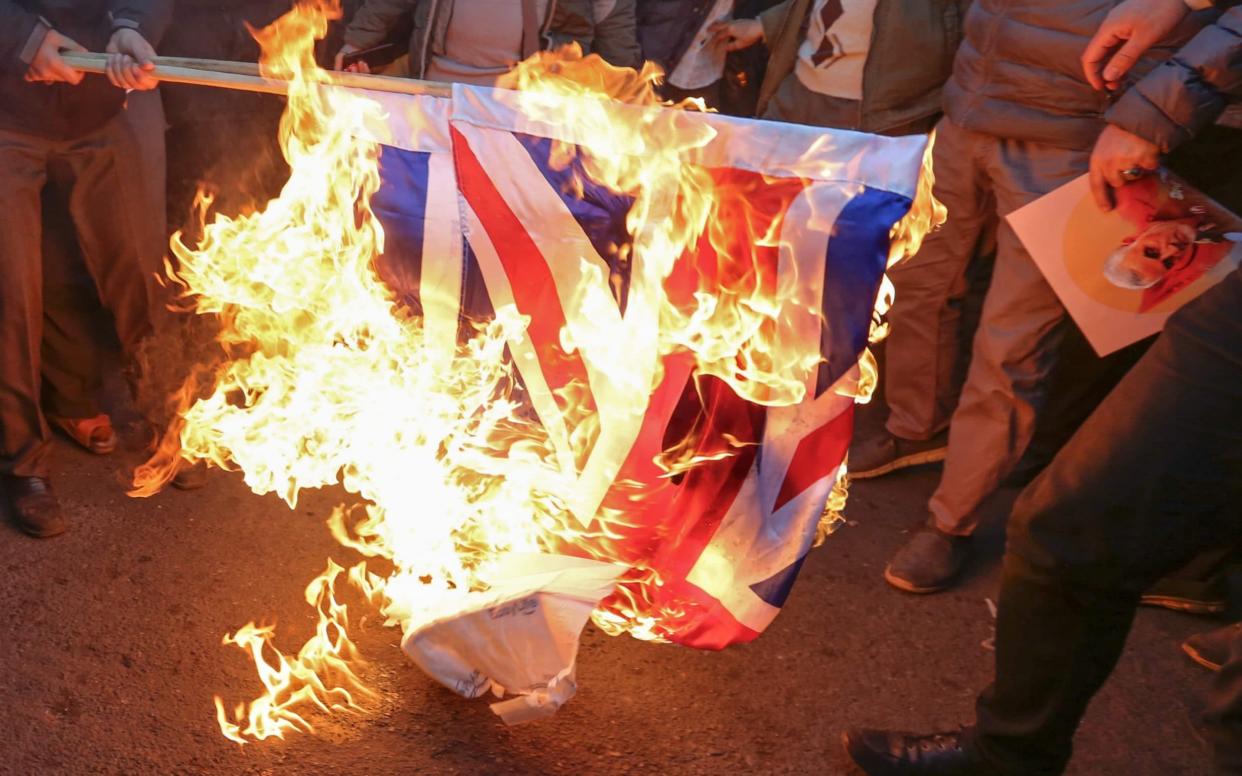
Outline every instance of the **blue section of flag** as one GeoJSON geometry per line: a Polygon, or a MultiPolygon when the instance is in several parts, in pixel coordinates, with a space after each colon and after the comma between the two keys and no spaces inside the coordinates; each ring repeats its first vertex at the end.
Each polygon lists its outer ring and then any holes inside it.
{"type": "Polygon", "coordinates": [[[796,579],[801,567],[807,557],[805,554],[796,561],[769,578],[750,585],[750,589],[762,600],[772,606],[778,608],[782,607],[786,600],[796,579]]]}
{"type": "Polygon", "coordinates": [[[421,312],[418,294],[423,258],[424,235],[428,197],[428,171],[431,154],[381,145],[380,167],[382,184],[372,199],[372,208],[384,230],[385,236],[384,252],[376,261],[377,270],[381,278],[395,291],[402,302],[417,312],[421,312]]]}
{"type": "Polygon", "coordinates": [[[908,197],[882,190],[867,187],[848,202],[836,220],[828,243],[822,307],[825,323],[820,347],[825,360],[821,363],[817,383],[816,397],[821,395],[854,366],[867,342],[874,303],[888,259],[891,229],[910,209],[912,202],[908,197]]]}
{"type": "Polygon", "coordinates": [[[591,179],[584,170],[582,160],[576,156],[564,169],[554,169],[550,163],[552,144],[551,139],[515,132],[514,136],[528,152],[546,181],[558,194],[598,253],[609,265],[611,286],[623,311],[628,290],[630,261],[623,261],[619,248],[631,243],[626,224],[626,217],[634,202],[634,198],[614,192],[591,179]]]}

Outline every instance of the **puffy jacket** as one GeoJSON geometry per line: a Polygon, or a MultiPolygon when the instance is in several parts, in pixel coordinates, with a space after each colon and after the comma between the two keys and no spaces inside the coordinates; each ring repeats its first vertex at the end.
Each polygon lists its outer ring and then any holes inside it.
{"type": "MultiPolygon", "coordinates": [[[[368,48],[382,43],[403,14],[413,11],[413,27],[409,50],[411,76],[423,79],[430,59],[432,36],[443,36],[448,24],[452,0],[366,0],[353,18],[345,32],[345,42],[360,48],[368,48]]],[[[592,0],[548,0],[548,10],[539,34],[542,45],[550,48],[577,41],[585,51],[590,51],[594,28],[592,0]]]]}
{"type": "Polygon", "coordinates": [[[1152,71],[1125,94],[1104,114],[1107,121],[1155,143],[1166,152],[1195,135],[1222,113],[1228,104],[1242,101],[1242,6],[1226,12],[1216,23],[1205,28],[1171,58],[1152,71]]]}
{"type": "Polygon", "coordinates": [[[594,0],[593,8],[595,24],[589,53],[595,53],[611,64],[623,67],[640,68],[644,60],[637,36],[636,0],[594,0]]]}
{"type": "MultiPolygon", "coordinates": [[[[992,135],[1074,149],[1091,147],[1102,128],[1110,96],[1092,89],[1081,70],[1080,55],[1106,16],[1121,0],[975,0],[966,17],[964,40],[954,63],[953,74],[945,87],[944,112],[959,126],[992,135]]],[[[1130,74],[1131,83],[1143,77],[1172,54],[1213,18],[1212,12],[1191,14],[1164,40],[1143,55],[1130,74]]]]}
{"type": "Polygon", "coordinates": [[[102,52],[111,36],[113,24],[135,27],[152,45],[157,45],[171,17],[171,0],[0,0],[0,128],[58,140],[81,137],[101,127],[122,109],[125,92],[114,87],[103,76],[87,75],[79,85],[27,83],[24,79],[30,62],[49,29],[55,29],[91,51],[102,52]]]}
{"type": "MultiPolygon", "coordinates": [[[[876,0],[872,39],[863,73],[863,95],[856,129],[869,132],[881,132],[934,115],[941,110],[941,88],[949,75],[962,32],[962,18],[971,0],[876,0]]],[[[813,0],[787,0],[759,15],[771,55],[759,96],[756,114],[761,115],[783,79],[793,73],[799,49],[805,37],[806,22],[814,4],[813,0]]]]}

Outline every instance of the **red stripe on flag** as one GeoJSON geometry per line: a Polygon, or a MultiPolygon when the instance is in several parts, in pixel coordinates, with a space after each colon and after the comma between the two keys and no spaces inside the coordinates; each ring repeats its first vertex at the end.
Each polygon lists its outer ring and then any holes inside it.
{"type": "MultiPolygon", "coordinates": [[[[567,401],[576,401],[575,416],[582,417],[595,414],[596,406],[590,387],[589,374],[578,352],[566,353],[560,346],[560,333],[567,320],[548,261],[496,187],[471,149],[467,140],[456,128],[451,128],[453,150],[460,190],[479,219],[502,264],[519,312],[531,318],[526,334],[532,341],[545,379],[563,410],[567,401]],[[565,392],[571,385],[580,390],[565,392]]],[[[591,447],[585,445],[576,452],[581,468],[591,447]]]]}
{"type": "Polygon", "coordinates": [[[827,476],[840,465],[847,451],[852,432],[854,406],[852,404],[834,418],[802,439],[795,451],[773,508],[773,513],[801,494],[815,483],[827,476]]]}

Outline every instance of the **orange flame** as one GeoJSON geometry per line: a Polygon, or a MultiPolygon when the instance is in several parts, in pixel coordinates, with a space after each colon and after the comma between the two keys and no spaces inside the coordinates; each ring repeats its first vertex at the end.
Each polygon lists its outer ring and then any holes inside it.
{"type": "MultiPolygon", "coordinates": [[[[403,632],[458,609],[466,593],[487,588],[492,565],[503,553],[568,550],[594,557],[635,561],[626,582],[594,617],[606,631],[653,639],[666,637],[685,613],[651,602],[659,577],[617,546],[652,528],[627,523],[625,488],[586,525],[574,512],[572,479],[544,429],[525,416],[505,347],[522,337],[528,321],[506,308],[453,353],[439,352],[424,335],[422,321],[400,306],[373,269],[385,236],[369,205],[379,185],[378,148],[365,128],[380,121],[378,105],[357,93],[322,86],[331,78],[314,65],[313,42],[340,13],[335,0],[302,4],[258,34],[266,74],[289,81],[289,99],[279,138],[292,175],[279,196],[258,212],[206,222],[193,249],[173,238],[179,266],[172,274],[189,308],[221,319],[222,362],[210,367],[209,390],[198,392],[199,374],[177,398],[178,418],[152,460],[136,473],[135,494],[155,493],[184,459],[239,469],[255,493],[277,493],[293,507],[301,490],[340,483],[366,504],[336,509],[328,525],[337,541],[392,570],[380,575],[359,562],[345,578],[403,632]]],[[[579,164],[591,182],[634,197],[626,222],[632,244],[615,247],[632,268],[625,337],[593,320],[591,310],[614,304],[603,278],[581,285],[580,316],[562,332],[562,344],[633,399],[637,414],[660,379],[659,365],[634,370],[628,353],[687,353],[697,374],[715,377],[755,403],[786,406],[803,400],[807,375],[820,361],[818,347],[790,346],[787,300],[797,298],[797,279],[774,271],[780,221],[761,217],[751,198],[786,195],[780,179],[738,182],[686,162],[716,134],[710,125],[661,108],[652,88],[658,70],[620,70],[573,50],[528,59],[507,79],[525,116],[554,121],[568,113],[596,151],[577,158],[573,144],[555,144],[553,165],[579,164]],[[693,252],[714,251],[715,264],[687,274],[681,258],[693,252]],[[623,100],[631,111],[622,122],[611,100],[623,100]]],[[[230,710],[216,697],[217,719],[225,736],[240,743],[312,729],[314,713],[359,710],[373,695],[355,671],[361,663],[335,590],[344,569],[332,562],[307,588],[307,602],[320,613],[316,634],[291,658],[274,648],[272,628],[250,624],[223,640],[250,653],[264,689],[259,698],[230,710]]],[[[559,394],[578,465],[599,431],[598,422],[573,384],[559,394]]],[[[737,439],[704,454],[688,438],[658,458],[669,478],[708,460],[736,455],[737,439]]],[[[936,218],[927,184],[910,215],[894,231],[894,254],[913,249],[936,218]]],[[[829,508],[841,508],[844,482],[829,508]]]]}

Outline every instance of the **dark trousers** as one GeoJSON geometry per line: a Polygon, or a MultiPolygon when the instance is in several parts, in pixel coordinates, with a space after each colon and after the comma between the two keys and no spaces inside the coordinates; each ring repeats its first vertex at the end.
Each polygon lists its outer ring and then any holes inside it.
{"type": "Polygon", "coordinates": [[[143,230],[140,209],[126,204],[145,201],[137,172],[124,169],[124,129],[119,118],[86,137],[70,141],[54,141],[20,133],[0,132],[0,265],[4,269],[0,290],[0,475],[47,476],[50,433],[40,406],[43,322],[42,191],[49,182],[67,193],[68,213],[87,268],[105,307],[112,312],[121,346],[131,354],[151,329],[151,307],[148,288],[142,274],[143,230]]]}
{"type": "MultiPolygon", "coordinates": [[[[42,406],[46,414],[69,418],[90,418],[100,413],[98,398],[103,381],[104,354],[115,349],[110,320],[100,305],[99,297],[77,241],[73,219],[69,209],[73,180],[51,180],[44,188],[42,206],[43,224],[44,320],[42,351],[42,406]]],[[[164,115],[159,90],[130,93],[117,130],[119,169],[145,193],[141,199],[116,204],[136,210],[142,238],[140,269],[150,292],[152,322],[158,326],[164,317],[162,294],[154,279],[164,274],[163,259],[166,251],[164,115]]]]}
{"type": "MultiPolygon", "coordinates": [[[[1060,773],[1070,758],[1074,733],[1088,702],[1109,675],[1121,653],[1142,591],[1204,550],[1233,544],[1242,538],[1242,296],[1242,268],[1175,314],[1149,351],[1069,441],[1046,470],[1019,497],[1009,524],[997,623],[995,681],[978,700],[978,749],[1002,773],[1060,773]]],[[[1242,769],[1242,644],[1237,644],[1233,662],[1220,673],[1208,714],[1221,767],[1242,769]]]]}

